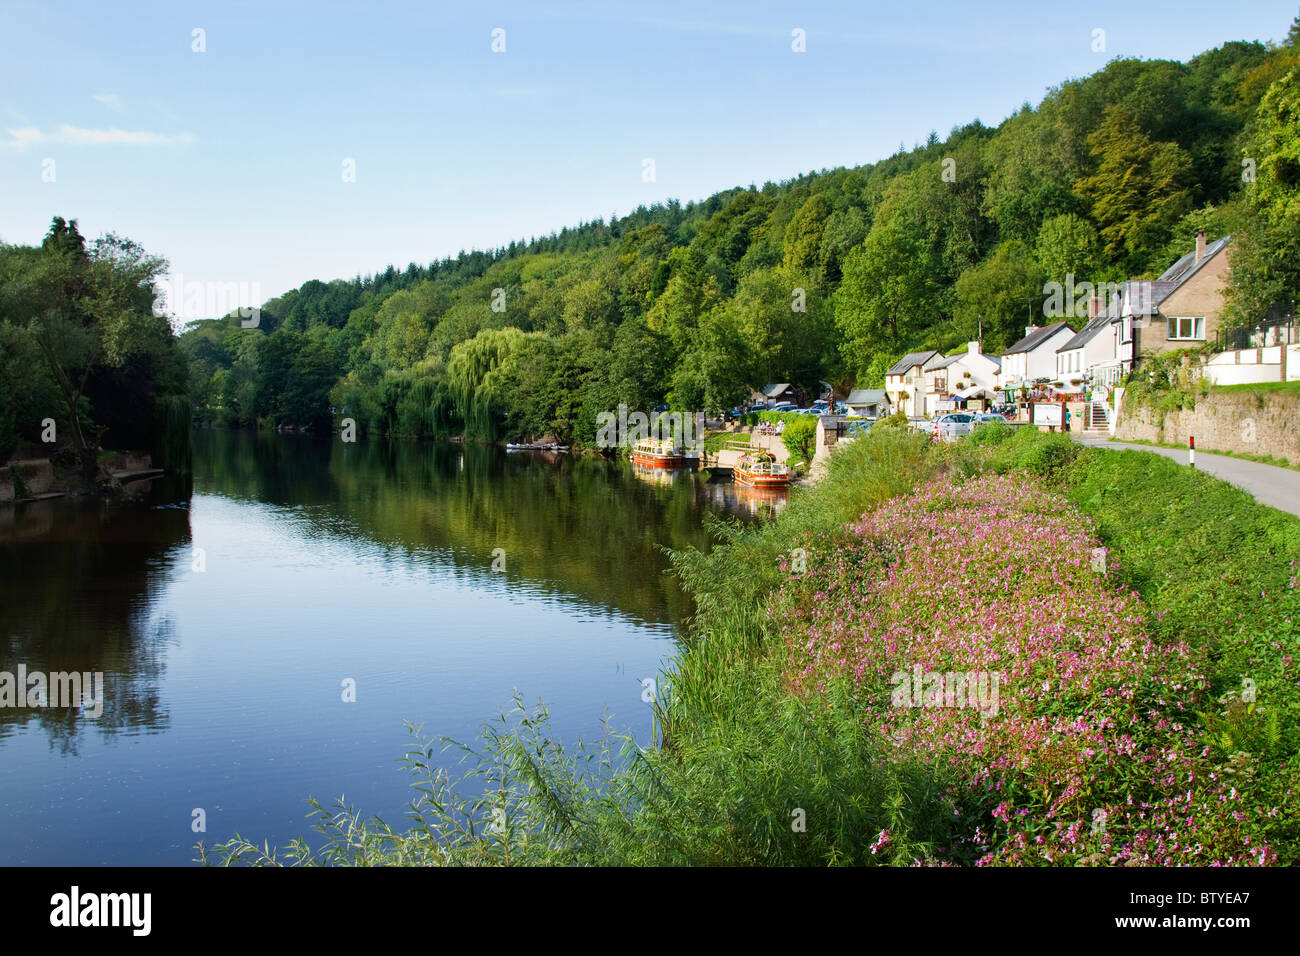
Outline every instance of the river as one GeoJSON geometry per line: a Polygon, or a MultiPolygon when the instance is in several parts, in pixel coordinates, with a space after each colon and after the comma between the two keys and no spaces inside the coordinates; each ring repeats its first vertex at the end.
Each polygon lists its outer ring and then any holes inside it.
{"type": "Polygon", "coordinates": [[[337,796],[398,826],[412,793],[398,762],[409,742],[405,721],[467,742],[518,693],[529,703],[545,701],[560,738],[598,737],[606,712],[612,727],[650,741],[651,715],[641,690],[675,654],[674,628],[690,611],[689,600],[674,583],[661,547],[708,547],[707,514],[760,517],[780,505],[692,475],[639,474],[627,463],[445,444],[375,441],[351,444],[302,436],[197,430],[192,488],[155,482],[145,501],[107,505],[88,499],[54,500],[0,508],[0,671],[103,673],[103,709],[0,706],[0,865],[183,865],[194,861],[194,845],[241,836],[280,845],[310,831],[308,795],[329,806],[337,796]]]}

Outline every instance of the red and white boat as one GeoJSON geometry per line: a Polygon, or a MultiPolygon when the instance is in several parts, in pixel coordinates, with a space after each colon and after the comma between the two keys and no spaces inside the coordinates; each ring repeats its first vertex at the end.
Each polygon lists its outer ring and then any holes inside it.
{"type": "Polygon", "coordinates": [[[789,470],[784,464],[778,463],[770,453],[762,451],[743,454],[734,467],[734,479],[737,483],[756,488],[783,488],[789,485],[789,470]]]}
{"type": "Polygon", "coordinates": [[[631,453],[631,460],[635,464],[651,468],[682,468],[686,463],[686,457],[671,440],[644,439],[637,442],[631,453]]]}

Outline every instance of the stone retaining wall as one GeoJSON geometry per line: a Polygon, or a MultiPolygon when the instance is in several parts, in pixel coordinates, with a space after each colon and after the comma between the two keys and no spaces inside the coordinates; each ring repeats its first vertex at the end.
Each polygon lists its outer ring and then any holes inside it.
{"type": "Polygon", "coordinates": [[[29,461],[13,461],[0,468],[0,501],[12,501],[15,497],[15,484],[14,477],[15,471],[20,475],[27,494],[32,495],[44,494],[50,492],[54,485],[53,469],[49,460],[31,460],[29,461]]]}
{"type": "Polygon", "coordinates": [[[1195,438],[1197,448],[1207,451],[1225,451],[1263,455],[1300,463],[1300,404],[1294,396],[1278,392],[1215,394],[1198,398],[1196,409],[1167,412],[1163,414],[1128,401],[1116,427],[1115,438],[1119,440],[1142,440],[1186,445],[1190,436],[1195,438]]]}

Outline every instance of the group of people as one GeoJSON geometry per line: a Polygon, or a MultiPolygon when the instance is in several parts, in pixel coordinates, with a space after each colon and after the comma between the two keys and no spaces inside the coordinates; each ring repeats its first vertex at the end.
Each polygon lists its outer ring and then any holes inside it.
{"type": "Polygon", "coordinates": [[[783,420],[775,423],[764,421],[759,422],[757,428],[759,434],[776,436],[780,436],[783,433],[785,421],[783,420]]]}

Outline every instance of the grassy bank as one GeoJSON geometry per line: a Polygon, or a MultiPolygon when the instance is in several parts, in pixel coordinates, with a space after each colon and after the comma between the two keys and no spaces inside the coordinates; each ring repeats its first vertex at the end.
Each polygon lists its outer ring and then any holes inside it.
{"type": "Polygon", "coordinates": [[[422,742],[406,758],[416,784],[412,828],[399,834],[344,807],[321,812],[325,848],[292,847],[278,854],[239,840],[208,853],[209,862],[695,864],[1291,863],[1300,851],[1295,796],[1300,707],[1293,667],[1300,521],[1259,505],[1233,487],[1153,455],[1080,448],[1065,437],[990,425],[965,442],[937,446],[904,429],[883,427],[835,452],[828,475],[769,523],[749,528],[717,522],[718,545],[708,554],[677,552],[672,565],[697,599],[675,670],[657,688],[661,747],[645,753],[608,736],[592,748],[560,746],[547,731],[544,714],[518,708],[490,727],[469,758],[469,781],[459,788],[429,765],[438,744],[422,742]],[[899,704],[898,673],[1002,675],[997,708],[899,704]]]}

